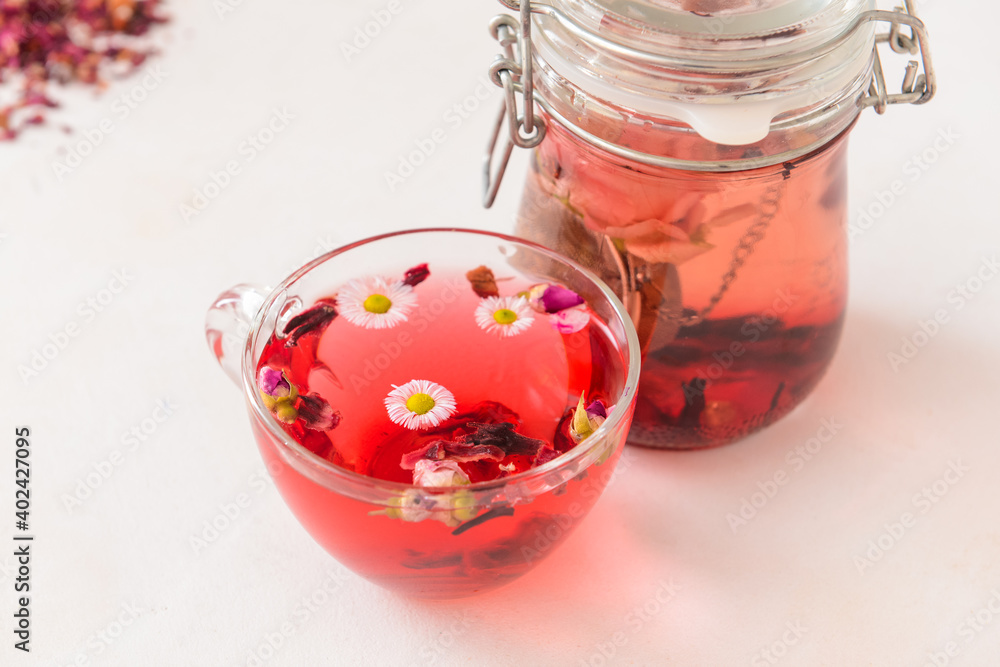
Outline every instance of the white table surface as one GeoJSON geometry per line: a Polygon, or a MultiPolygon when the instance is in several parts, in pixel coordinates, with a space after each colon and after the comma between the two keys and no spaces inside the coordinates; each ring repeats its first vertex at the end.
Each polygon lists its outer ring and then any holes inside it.
{"type": "Polygon", "coordinates": [[[0,145],[0,330],[4,380],[0,386],[0,490],[0,665],[602,665],[1000,665],[1000,347],[1000,279],[988,280],[971,300],[953,294],[999,252],[996,93],[989,76],[995,53],[989,36],[1000,11],[993,2],[925,2],[942,90],[930,106],[865,113],[852,139],[852,220],[900,179],[903,191],[852,244],[850,314],[836,361],[816,392],[783,422],[737,445],[689,454],[628,449],[623,472],[567,544],[530,574],[495,593],[453,603],[399,598],[343,570],[301,530],[263,473],[239,394],[214,363],[202,337],[204,310],[219,292],[238,282],[275,283],[308,257],[374,233],[419,226],[454,225],[510,231],[527,157],[519,152],[495,208],[481,209],[479,159],[500,95],[482,82],[495,49],[485,27],[499,3],[405,0],[382,32],[349,61],[340,47],[387,2],[240,2],[220,19],[216,3],[178,0],[169,6],[175,21],[160,31],[162,82],[136,76],[97,96],[90,91],[58,92],[66,107],[15,143],[0,145]],[[14,428],[27,425],[32,442],[32,652],[13,649],[14,428]],[[439,127],[445,139],[411,177],[390,192],[384,174],[439,127]],[[204,210],[185,222],[179,209],[232,160],[241,170],[204,210]],[[887,357],[942,308],[949,321],[906,363],[893,370],[887,357]],[[788,477],[751,520],[734,531],[727,518],[780,471],[788,477]],[[196,551],[190,541],[243,493],[249,503],[208,546],[196,551]],[[101,124],[113,130],[61,181],[53,167],[101,124]],[[266,126],[277,108],[293,116],[252,162],[240,143],[266,126]],[[75,333],[36,376],[23,379],[17,370],[69,325],[75,333]],[[825,419],[837,423],[837,434],[803,465],[787,457],[818,434],[825,419]],[[107,474],[81,503],[67,503],[99,469],[107,474]],[[911,158],[926,151],[933,164],[914,173],[911,158]],[[121,94],[146,98],[124,115],[121,94]],[[152,422],[159,401],[172,405],[169,418],[152,422]],[[471,96],[468,119],[448,111],[471,96]],[[142,440],[123,439],[131,428],[146,429],[142,440]]]}

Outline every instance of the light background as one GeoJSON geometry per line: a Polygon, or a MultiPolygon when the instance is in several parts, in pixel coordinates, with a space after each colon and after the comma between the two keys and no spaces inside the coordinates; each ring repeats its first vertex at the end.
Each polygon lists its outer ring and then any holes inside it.
{"type": "Polygon", "coordinates": [[[0,664],[249,665],[330,665],[662,665],[890,665],[995,664],[1000,640],[1000,611],[1000,440],[998,436],[1000,280],[993,276],[961,310],[949,295],[998,252],[996,88],[988,75],[995,48],[988,37],[1000,10],[989,2],[923,2],[942,90],[930,105],[863,113],[851,149],[851,219],[872,210],[871,225],[852,241],[850,315],[837,358],[817,391],[789,417],[760,435],[715,451],[672,453],[628,449],[624,472],[565,546],[534,571],[503,590],[460,602],[425,602],[396,597],[344,571],[302,531],[263,474],[238,392],[216,366],[202,338],[204,311],[218,293],[237,282],[275,283],[307,258],[366,235],[417,226],[451,225],[510,231],[527,157],[519,153],[493,210],[481,209],[479,160],[500,96],[484,79],[496,48],[485,29],[499,2],[400,0],[401,11],[350,60],[341,49],[387,2],[240,2],[221,15],[217,3],[179,0],[167,7],[175,20],[158,32],[165,53],[150,63],[166,75],[125,118],[114,101],[143,81],[141,73],[95,97],[89,90],[57,93],[66,106],[15,143],[0,145],[0,351],[0,452],[0,664]],[[23,424],[32,431],[32,654],[15,651],[11,634],[14,428],[23,424]],[[391,191],[384,176],[439,127],[447,138],[406,181],[391,191]],[[179,210],[232,159],[242,170],[203,211],[185,222],[179,210]],[[733,530],[726,518],[780,470],[790,478],[748,524],[733,530]],[[894,370],[887,359],[941,308],[950,318],[912,360],[894,370]],[[71,322],[80,330],[37,375],[23,381],[17,370],[71,322]],[[196,552],[190,542],[241,493],[252,501],[208,547],[196,552]],[[266,126],[276,108],[294,116],[253,162],[240,153],[240,143],[266,126]],[[785,456],[817,434],[825,418],[843,426],[799,472],[785,456]],[[103,120],[114,129],[62,180],[54,169],[103,120]],[[122,435],[151,416],[159,399],[175,406],[174,413],[131,452],[122,435]],[[954,461],[969,469],[925,512],[913,497],[943,477],[954,461]],[[78,306],[107,287],[117,270],[128,276],[128,285],[91,319],[78,306]],[[123,458],[78,507],[65,501],[118,450],[123,458]],[[869,567],[856,563],[880,539],[890,548],[869,567]],[[897,179],[905,191],[880,210],[876,204],[897,179]],[[916,524],[892,538],[891,527],[908,511],[916,524]],[[912,158],[926,153],[928,169],[912,172],[912,158]],[[456,123],[453,105],[477,107],[456,123]],[[275,639],[286,622],[295,634],[275,639]]]}

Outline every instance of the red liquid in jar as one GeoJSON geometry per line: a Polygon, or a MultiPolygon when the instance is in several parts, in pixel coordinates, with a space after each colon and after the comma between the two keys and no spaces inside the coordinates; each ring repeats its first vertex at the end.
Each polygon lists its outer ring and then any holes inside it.
{"type": "MultiPolygon", "coordinates": [[[[628,441],[647,446],[682,449],[722,445],[748,435],[777,420],[804,399],[821,378],[834,354],[842,327],[847,291],[846,178],[846,133],[817,152],[783,165],[733,173],[696,172],[657,168],[620,158],[586,145],[551,120],[545,140],[537,149],[527,181],[516,233],[554,249],[593,269],[619,294],[635,320],[644,355],[636,411],[628,441]]],[[[642,151],[641,137],[621,137],[617,142],[642,151]]]]}

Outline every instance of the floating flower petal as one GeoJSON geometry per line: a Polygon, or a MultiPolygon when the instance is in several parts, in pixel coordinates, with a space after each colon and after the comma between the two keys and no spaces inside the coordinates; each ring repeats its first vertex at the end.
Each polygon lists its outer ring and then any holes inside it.
{"type": "Polygon", "coordinates": [[[446,487],[468,485],[470,481],[468,476],[461,468],[457,462],[452,460],[434,461],[423,459],[416,463],[413,474],[413,481],[414,485],[425,487],[446,487]]]}
{"type": "Polygon", "coordinates": [[[517,455],[534,456],[547,443],[543,441],[525,436],[515,431],[515,425],[508,422],[493,424],[482,424],[472,423],[468,426],[476,427],[476,431],[463,437],[465,442],[477,445],[486,445],[500,448],[506,456],[517,455]]]}
{"type": "Polygon", "coordinates": [[[403,284],[413,287],[422,282],[430,275],[428,264],[424,263],[407,270],[404,275],[403,284]]]}
{"type": "Polygon", "coordinates": [[[379,277],[371,277],[363,279],[350,281],[337,295],[337,304],[342,315],[353,324],[372,329],[390,328],[408,319],[408,314],[417,306],[417,299],[412,287],[401,281],[392,281],[379,277]]]}
{"type": "Polygon", "coordinates": [[[590,320],[590,316],[586,309],[581,307],[565,309],[550,316],[550,323],[553,328],[560,333],[565,334],[570,334],[578,332],[584,329],[588,324],[590,320]]]}
{"type": "Polygon", "coordinates": [[[338,426],[341,420],[341,412],[333,410],[329,403],[317,393],[311,393],[300,397],[298,407],[298,414],[307,428],[320,431],[332,430],[338,426]]]}
{"type": "Polygon", "coordinates": [[[267,366],[262,366],[259,372],[258,379],[258,386],[261,392],[269,396],[276,398],[288,397],[291,392],[291,386],[285,377],[282,371],[271,368],[267,366]]]}
{"type": "Polygon", "coordinates": [[[258,373],[258,388],[263,403],[276,418],[287,424],[293,423],[298,418],[298,412],[295,406],[295,402],[299,395],[295,386],[288,381],[283,372],[264,365],[258,373]]]}
{"type": "Polygon", "coordinates": [[[435,427],[456,412],[456,405],[454,396],[442,386],[425,380],[413,380],[401,386],[393,385],[393,389],[384,401],[389,417],[393,422],[411,430],[417,430],[435,427]]]}
{"type": "Polygon", "coordinates": [[[584,304],[584,299],[577,293],[567,288],[557,284],[543,284],[532,287],[530,292],[531,307],[538,312],[554,313],[584,304]]]}
{"type": "Polygon", "coordinates": [[[477,324],[487,332],[497,333],[502,337],[517,335],[525,330],[533,323],[534,319],[527,301],[523,296],[511,296],[507,297],[487,297],[481,301],[475,312],[477,324]]]}
{"type": "Polygon", "coordinates": [[[494,445],[478,444],[471,444],[467,442],[458,442],[438,439],[431,441],[426,445],[404,455],[401,459],[400,467],[409,470],[414,469],[421,460],[440,461],[445,459],[460,462],[470,462],[487,460],[494,461],[502,461],[506,454],[500,447],[494,445]]]}
{"type": "Polygon", "coordinates": [[[471,284],[473,290],[480,298],[493,297],[499,297],[499,292],[493,272],[487,266],[480,266],[466,273],[467,278],[471,284]]]}
{"type": "Polygon", "coordinates": [[[546,446],[540,449],[535,457],[533,464],[534,467],[540,466],[558,457],[561,453],[550,447],[546,446]]]}
{"type": "Polygon", "coordinates": [[[322,300],[314,306],[298,314],[289,320],[282,332],[287,336],[285,347],[294,347],[303,335],[316,331],[320,333],[336,318],[338,314],[333,302],[329,300],[322,300]]]}
{"type": "Polygon", "coordinates": [[[598,417],[602,419],[606,419],[608,415],[608,409],[599,398],[586,407],[586,411],[589,417],[593,418],[598,417]]]}
{"type": "Polygon", "coordinates": [[[582,393],[579,402],[574,413],[570,429],[571,436],[578,442],[587,438],[603,424],[607,417],[607,409],[599,399],[586,406],[584,395],[582,393]]]}

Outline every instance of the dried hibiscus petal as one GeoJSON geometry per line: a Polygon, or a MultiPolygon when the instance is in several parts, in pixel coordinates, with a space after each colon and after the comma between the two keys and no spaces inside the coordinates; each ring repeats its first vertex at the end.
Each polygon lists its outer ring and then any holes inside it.
{"type": "Polygon", "coordinates": [[[430,274],[428,264],[424,263],[407,270],[404,275],[403,284],[413,287],[424,281],[430,274]]]}
{"type": "Polygon", "coordinates": [[[540,448],[533,462],[533,466],[540,466],[557,458],[561,453],[550,447],[546,446],[541,448],[540,448]]]}
{"type": "Polygon", "coordinates": [[[321,332],[339,315],[332,300],[321,300],[320,302],[290,319],[283,331],[286,338],[285,347],[294,347],[302,336],[315,331],[321,332]]]}
{"type": "Polygon", "coordinates": [[[507,455],[519,455],[534,456],[545,443],[544,441],[527,437],[514,431],[514,425],[508,422],[496,424],[480,424],[472,423],[468,426],[475,427],[475,431],[463,437],[463,440],[480,445],[490,445],[498,447],[507,455]]]}
{"type": "Polygon", "coordinates": [[[415,469],[417,463],[423,460],[442,460],[447,459],[459,462],[471,462],[484,460],[499,461],[503,459],[505,455],[503,450],[496,446],[479,444],[474,444],[436,439],[413,451],[403,455],[400,465],[403,469],[410,470],[415,469]]]}
{"type": "Polygon", "coordinates": [[[314,393],[301,396],[297,408],[299,417],[307,428],[320,431],[332,430],[338,426],[342,418],[340,412],[333,410],[329,403],[319,395],[314,393]]]}

